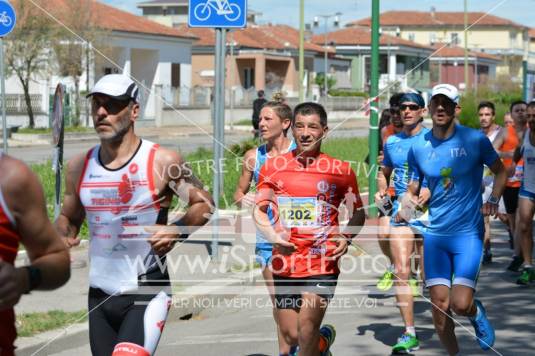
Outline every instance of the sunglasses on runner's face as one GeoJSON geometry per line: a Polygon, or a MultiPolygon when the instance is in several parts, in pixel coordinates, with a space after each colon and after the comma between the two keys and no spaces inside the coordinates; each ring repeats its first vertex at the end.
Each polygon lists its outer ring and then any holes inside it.
{"type": "Polygon", "coordinates": [[[404,110],[409,109],[411,111],[416,111],[420,109],[420,106],[416,104],[401,104],[400,107],[400,111],[406,111],[404,110]]]}
{"type": "Polygon", "coordinates": [[[130,100],[120,100],[105,96],[93,96],[92,99],[92,108],[93,112],[97,112],[100,107],[102,107],[110,114],[116,114],[122,111],[129,104],[130,100]]]}

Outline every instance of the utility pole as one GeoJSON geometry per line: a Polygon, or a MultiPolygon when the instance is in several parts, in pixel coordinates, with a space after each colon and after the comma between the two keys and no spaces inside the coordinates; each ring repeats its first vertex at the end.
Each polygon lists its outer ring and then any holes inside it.
{"type": "Polygon", "coordinates": [[[527,39],[528,40],[524,40],[524,52],[522,64],[522,77],[523,87],[522,85],[523,100],[527,102],[528,100],[529,95],[528,80],[528,67],[529,45],[529,37],[526,33],[527,39]]]}
{"type": "Polygon", "coordinates": [[[328,53],[327,49],[328,41],[328,20],[334,16],[334,27],[338,27],[340,19],[339,18],[342,14],[341,12],[337,12],[337,13],[329,15],[319,15],[314,18],[314,27],[319,27],[319,19],[320,17],[324,19],[324,95],[327,96],[328,94],[328,53]]]}
{"type": "Polygon", "coordinates": [[[468,25],[468,0],[464,0],[464,73],[465,91],[469,91],[469,77],[468,56],[468,29],[467,31],[468,25]]]}
{"type": "Polygon", "coordinates": [[[371,168],[369,178],[369,187],[368,204],[370,207],[368,212],[370,217],[375,218],[377,215],[377,208],[372,205],[375,194],[377,191],[377,181],[376,179],[378,170],[377,163],[379,139],[378,120],[378,104],[377,100],[379,81],[379,48],[380,4],[380,0],[372,0],[372,10],[371,55],[371,69],[370,104],[370,122],[369,145],[369,161],[371,168]]]}
{"type": "Polygon", "coordinates": [[[304,15],[304,0],[300,0],[300,5],[299,12],[300,20],[299,43],[299,86],[298,84],[299,92],[299,101],[302,102],[304,101],[304,90],[303,86],[304,76],[304,32],[305,28],[304,15]]]}

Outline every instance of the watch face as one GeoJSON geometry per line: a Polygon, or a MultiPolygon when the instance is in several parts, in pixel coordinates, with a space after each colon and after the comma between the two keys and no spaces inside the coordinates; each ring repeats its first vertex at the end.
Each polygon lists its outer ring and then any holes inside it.
{"type": "Polygon", "coordinates": [[[489,203],[493,204],[497,204],[499,203],[499,199],[493,196],[490,196],[488,200],[489,203]]]}

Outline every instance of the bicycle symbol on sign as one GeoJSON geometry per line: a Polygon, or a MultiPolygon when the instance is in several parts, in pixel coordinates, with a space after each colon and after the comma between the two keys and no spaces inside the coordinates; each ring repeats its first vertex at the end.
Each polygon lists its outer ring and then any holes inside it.
{"type": "Polygon", "coordinates": [[[229,3],[229,0],[207,0],[206,2],[200,3],[194,8],[194,14],[198,21],[204,21],[208,19],[211,15],[212,8],[216,11],[217,15],[222,15],[229,21],[235,21],[240,17],[241,13],[240,7],[238,5],[229,3]]]}
{"type": "Polygon", "coordinates": [[[6,27],[9,27],[12,23],[12,18],[8,15],[7,14],[5,10],[4,12],[0,13],[0,24],[1,24],[6,27]]]}

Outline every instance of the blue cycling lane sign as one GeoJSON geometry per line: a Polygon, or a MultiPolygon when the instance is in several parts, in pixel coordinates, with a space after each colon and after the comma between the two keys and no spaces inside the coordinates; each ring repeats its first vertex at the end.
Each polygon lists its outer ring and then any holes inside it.
{"type": "Polygon", "coordinates": [[[0,37],[4,37],[12,31],[15,25],[16,21],[16,16],[15,11],[13,7],[9,2],[2,0],[0,3],[0,37]]]}
{"type": "Polygon", "coordinates": [[[189,7],[188,26],[193,27],[229,28],[241,28],[246,27],[247,19],[247,0],[189,0],[189,7]]]}

